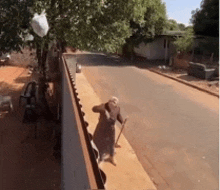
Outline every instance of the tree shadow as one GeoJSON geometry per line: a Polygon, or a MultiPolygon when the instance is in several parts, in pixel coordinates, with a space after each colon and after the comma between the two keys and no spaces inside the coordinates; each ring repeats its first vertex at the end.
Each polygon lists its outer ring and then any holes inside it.
{"type": "Polygon", "coordinates": [[[84,53],[80,54],[74,54],[77,59],[77,62],[83,66],[115,66],[119,67],[124,66],[131,65],[131,62],[126,58],[115,55],[106,54],[102,53],[84,53]]]}
{"type": "Polygon", "coordinates": [[[14,80],[16,83],[27,83],[27,82],[30,77],[28,76],[24,76],[26,77],[19,77],[14,80]]]}
{"type": "MultiPolygon", "coordinates": [[[[0,83],[0,96],[9,96],[11,97],[13,102],[14,102],[19,98],[20,94],[20,92],[21,90],[19,89],[14,85],[7,83],[3,81],[1,82],[0,83]]],[[[23,88],[24,88],[23,86],[22,90],[23,88]]]]}
{"type": "Polygon", "coordinates": [[[59,187],[60,183],[60,167],[53,155],[53,146],[55,145],[55,141],[50,141],[49,137],[51,133],[51,128],[49,131],[48,127],[53,127],[55,125],[52,123],[42,123],[42,130],[39,130],[39,138],[35,138],[35,124],[26,124],[22,123],[25,107],[19,107],[19,101],[20,95],[26,86],[27,85],[22,86],[16,82],[27,84],[30,80],[30,77],[22,77],[22,76],[15,79],[14,83],[11,84],[4,81],[0,82],[0,96],[10,96],[13,104],[14,110],[10,113],[5,114],[4,117],[0,117],[0,137],[1,145],[4,150],[2,154],[2,172],[6,174],[4,178],[4,184],[2,184],[3,189],[23,189],[21,186],[17,186],[17,184],[23,184],[27,182],[30,184],[25,186],[29,189],[33,188],[33,184],[37,178],[38,184],[43,183],[44,188],[49,189],[53,189],[52,185],[53,185],[52,181],[57,181],[55,182],[59,187]],[[45,178],[51,182],[44,185],[45,178]],[[54,170],[59,171],[54,174],[54,170]]]}
{"type": "Polygon", "coordinates": [[[0,81],[0,96],[2,100],[9,98],[10,100],[10,102],[13,108],[10,112],[6,112],[8,113],[1,115],[5,117],[2,117],[1,119],[3,123],[7,123],[7,118],[14,117],[16,117],[16,121],[17,119],[20,123],[22,120],[23,115],[22,114],[24,110],[21,108],[19,108],[19,100],[21,93],[22,90],[24,90],[25,86],[21,87],[19,87],[16,85],[10,84],[6,82],[2,81],[1,83],[0,81]],[[6,120],[5,119],[6,116],[6,120]]]}
{"type": "Polygon", "coordinates": [[[164,60],[150,60],[137,57],[135,57],[133,62],[134,66],[135,66],[141,69],[148,69],[157,68],[162,65],[166,65],[167,67],[167,62],[166,64],[164,60]]]}
{"type": "Polygon", "coordinates": [[[8,90],[9,91],[12,92],[16,92],[15,88],[14,90],[14,85],[12,85],[3,81],[1,81],[0,84],[0,95],[9,94],[8,90]]]}
{"type": "Polygon", "coordinates": [[[87,52],[89,53],[73,54],[76,58],[78,63],[82,65],[83,66],[89,67],[90,66],[104,66],[117,67],[121,67],[134,66],[142,69],[146,69],[158,67],[160,65],[165,65],[165,61],[163,60],[148,60],[144,58],[136,56],[134,56],[132,60],[124,56],[120,56],[115,54],[108,54],[97,52],[87,52]]]}
{"type": "Polygon", "coordinates": [[[28,66],[29,65],[16,64],[12,61],[8,61],[10,62],[6,62],[4,63],[0,62],[0,68],[12,67],[23,68],[27,68],[28,66]]]}
{"type": "Polygon", "coordinates": [[[163,60],[149,60],[142,57],[135,56],[134,55],[133,60],[131,60],[127,58],[112,54],[108,54],[97,52],[87,52],[89,53],[73,54],[77,59],[77,62],[83,66],[87,67],[98,66],[119,67],[124,67],[133,66],[142,69],[153,69],[159,72],[166,74],[178,74],[179,76],[176,75],[175,77],[182,80],[189,82],[197,81],[201,81],[203,79],[201,79],[188,75],[186,70],[180,69],[174,69],[170,67],[168,67],[168,63],[163,60]],[[159,66],[166,66],[166,69],[160,69],[159,66]]]}

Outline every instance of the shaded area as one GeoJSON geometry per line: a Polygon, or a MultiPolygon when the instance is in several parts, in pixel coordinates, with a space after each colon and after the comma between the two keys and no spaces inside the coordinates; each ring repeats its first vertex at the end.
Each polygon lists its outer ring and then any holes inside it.
{"type": "Polygon", "coordinates": [[[23,77],[19,77],[14,80],[14,82],[19,83],[26,83],[27,81],[27,79],[28,81],[30,77],[28,76],[21,76],[23,77]]]}
{"type": "MultiPolygon", "coordinates": [[[[188,82],[202,89],[218,94],[218,86],[213,87],[210,86],[209,81],[191,76],[188,75],[187,70],[179,69],[170,67],[166,65],[164,60],[149,60],[138,57],[134,57],[133,61],[128,59],[127,58],[118,56],[119,55],[115,55],[100,53],[81,52],[76,54],[78,64],[79,62],[82,66],[82,73],[83,71],[83,67],[92,67],[98,66],[103,67],[101,66],[116,67],[120,68],[125,67],[136,67],[142,69],[147,69],[149,70],[158,72],[180,80],[188,82]]],[[[218,77],[213,79],[218,81],[218,77]]]]}
{"type": "MultiPolygon", "coordinates": [[[[51,128],[57,125],[52,122],[42,121],[41,119],[40,123],[23,124],[22,121],[25,107],[19,107],[18,104],[20,95],[25,86],[20,84],[16,84],[16,80],[8,84],[5,79],[1,84],[0,95],[6,94],[11,97],[14,108],[13,112],[5,114],[0,120],[0,135],[1,145],[0,149],[1,153],[1,174],[0,179],[1,189],[8,190],[14,189],[18,190],[31,189],[35,190],[46,189],[54,189],[52,190],[60,189],[61,179],[60,168],[59,164],[53,155],[53,148],[57,140],[51,137],[51,128]]],[[[23,79],[19,82],[26,84],[30,79],[27,75],[27,70],[23,73],[20,71],[22,75],[17,75],[23,79]]],[[[10,73],[10,68],[8,68],[7,73],[8,77],[12,77],[14,73],[10,73]]],[[[19,74],[19,70],[18,68],[17,74],[19,74]]]]}
{"type": "Polygon", "coordinates": [[[17,87],[16,85],[12,85],[6,82],[2,81],[1,83],[0,81],[0,95],[10,95],[8,96],[13,95],[19,95],[19,90],[18,92],[17,87]]]}
{"type": "Polygon", "coordinates": [[[200,81],[200,79],[190,76],[187,74],[177,77],[178,78],[189,82],[194,81],[200,81]]]}
{"type": "MultiPolygon", "coordinates": [[[[181,74],[185,77],[182,78],[186,78],[187,70],[169,67],[167,62],[163,60],[149,60],[142,57],[135,56],[132,60],[125,57],[121,57],[117,55],[108,54],[100,53],[93,53],[87,52],[89,53],[82,52],[84,53],[76,53],[77,61],[84,66],[106,66],[119,67],[134,66],[143,69],[155,69],[163,73],[170,73],[181,74]]],[[[188,77],[192,78],[192,75],[188,77]]],[[[194,76],[195,80],[197,80],[196,76],[195,78],[194,76]]]]}
{"type": "Polygon", "coordinates": [[[136,66],[136,67],[145,69],[157,67],[160,65],[164,65],[164,60],[152,60],[142,59],[138,57],[134,57],[133,61],[125,57],[123,57],[116,55],[100,53],[91,53],[87,52],[89,53],[83,53],[77,54],[77,61],[84,66],[115,66],[119,67],[130,66],[136,66]]]}

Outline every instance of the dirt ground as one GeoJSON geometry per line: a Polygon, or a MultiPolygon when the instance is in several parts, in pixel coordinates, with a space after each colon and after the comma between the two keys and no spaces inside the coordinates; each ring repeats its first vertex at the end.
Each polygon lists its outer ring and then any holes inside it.
{"type": "Polygon", "coordinates": [[[191,76],[188,75],[186,70],[164,70],[160,69],[157,67],[155,67],[154,70],[157,70],[155,71],[160,72],[170,76],[181,80],[192,84],[206,90],[214,93],[218,95],[219,95],[219,82],[218,80],[212,81],[205,80],[199,79],[195,77],[191,76]]]}
{"type": "MultiPolygon", "coordinates": [[[[17,59],[17,63],[12,66],[0,66],[0,96],[7,96],[11,97],[14,110],[10,113],[5,112],[0,114],[0,160],[1,158],[0,167],[0,189],[5,190],[30,190],[43,190],[41,189],[53,190],[60,189],[61,181],[60,165],[53,155],[53,147],[56,142],[42,137],[35,138],[35,124],[23,124],[22,121],[24,113],[24,107],[19,107],[18,102],[21,93],[28,81],[32,80],[32,76],[28,72],[26,65],[30,62],[26,60],[21,64],[19,64],[19,59],[17,59]]],[[[22,63],[22,58],[20,60],[22,63]]]]}

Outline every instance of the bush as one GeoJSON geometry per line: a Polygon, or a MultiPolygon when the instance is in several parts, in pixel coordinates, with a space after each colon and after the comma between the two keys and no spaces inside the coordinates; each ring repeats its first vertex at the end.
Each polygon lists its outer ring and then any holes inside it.
{"type": "Polygon", "coordinates": [[[186,53],[192,50],[193,46],[193,41],[194,33],[192,28],[189,28],[186,32],[182,37],[178,37],[176,41],[175,40],[174,45],[176,49],[176,51],[181,53],[182,54],[186,53]]]}

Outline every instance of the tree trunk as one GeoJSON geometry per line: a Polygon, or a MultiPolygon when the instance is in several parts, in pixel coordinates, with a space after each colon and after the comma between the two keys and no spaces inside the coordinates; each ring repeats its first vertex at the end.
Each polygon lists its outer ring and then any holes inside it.
{"type": "Polygon", "coordinates": [[[42,61],[41,54],[41,46],[37,44],[36,53],[38,61],[38,68],[41,68],[42,61]]]}
{"type": "Polygon", "coordinates": [[[43,77],[45,77],[46,80],[46,63],[48,52],[48,46],[49,46],[47,42],[44,46],[42,54],[42,71],[43,77]]]}
{"type": "Polygon", "coordinates": [[[38,79],[38,103],[37,101],[38,107],[38,113],[40,117],[44,117],[46,119],[52,119],[52,116],[49,107],[46,97],[46,93],[48,86],[47,87],[46,72],[46,63],[48,51],[48,43],[45,43],[42,49],[40,45],[37,45],[37,51],[38,64],[40,71],[40,76],[38,79]]]}

